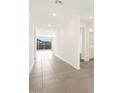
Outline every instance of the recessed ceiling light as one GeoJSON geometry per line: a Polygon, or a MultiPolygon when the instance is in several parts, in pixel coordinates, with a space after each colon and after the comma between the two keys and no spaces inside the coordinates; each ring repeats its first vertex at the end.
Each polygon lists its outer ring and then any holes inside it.
{"type": "Polygon", "coordinates": [[[89,16],[89,19],[92,19],[92,16],[89,16]]]}
{"type": "Polygon", "coordinates": [[[48,23],[48,27],[51,27],[53,25],[49,24],[48,23]]]}
{"type": "Polygon", "coordinates": [[[92,32],[92,28],[89,28],[89,32],[92,32]]]}
{"type": "Polygon", "coordinates": [[[55,3],[58,4],[62,4],[65,3],[61,0],[55,0],[55,3]]]}
{"type": "Polygon", "coordinates": [[[52,13],[53,16],[56,16],[56,13],[52,13]]]}

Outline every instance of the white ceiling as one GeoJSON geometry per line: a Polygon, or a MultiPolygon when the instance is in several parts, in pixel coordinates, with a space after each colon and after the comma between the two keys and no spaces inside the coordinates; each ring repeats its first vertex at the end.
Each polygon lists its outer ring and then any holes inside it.
{"type": "Polygon", "coordinates": [[[69,18],[70,16],[75,15],[79,15],[81,19],[81,22],[84,23],[88,21],[89,20],[88,18],[89,16],[93,16],[93,0],[61,0],[65,3],[61,5],[59,4],[55,4],[55,0],[30,0],[30,13],[33,23],[38,26],[46,27],[49,25],[47,24],[52,24],[53,27],[57,26],[59,24],[65,23],[69,18]],[[51,13],[56,13],[57,15],[55,17],[51,15],[53,14],[51,13]]]}

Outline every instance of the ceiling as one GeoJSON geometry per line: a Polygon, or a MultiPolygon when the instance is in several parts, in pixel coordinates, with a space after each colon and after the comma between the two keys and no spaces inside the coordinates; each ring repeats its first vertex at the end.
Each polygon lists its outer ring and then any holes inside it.
{"type": "Polygon", "coordinates": [[[88,18],[89,16],[93,16],[93,0],[60,0],[65,3],[61,4],[57,4],[56,5],[55,0],[30,0],[30,13],[33,23],[38,26],[45,28],[47,27],[48,29],[48,24],[52,24],[52,27],[54,27],[58,25],[59,24],[65,23],[70,17],[71,16],[76,15],[80,16],[81,20],[81,21],[84,25],[85,22],[89,22],[90,25],[92,23],[87,20],[89,20],[88,18]],[[52,16],[52,13],[56,13],[56,16],[52,16]]]}

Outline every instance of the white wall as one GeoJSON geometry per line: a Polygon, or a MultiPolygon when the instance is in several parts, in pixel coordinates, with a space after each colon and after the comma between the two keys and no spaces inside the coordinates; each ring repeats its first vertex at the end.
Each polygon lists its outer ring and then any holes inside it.
{"type": "Polygon", "coordinates": [[[35,35],[32,22],[31,23],[31,18],[30,16],[29,23],[29,71],[31,71],[32,67],[33,67],[35,55],[35,40],[34,42],[35,36],[34,38],[35,35]]]}
{"type": "Polygon", "coordinates": [[[81,38],[80,37],[81,41],[80,39],[81,43],[80,41],[81,50],[80,48],[81,52],[81,59],[84,59],[85,55],[84,51],[85,53],[85,42],[86,44],[85,39],[85,35],[84,30],[85,29],[81,28],[81,36],[80,34],[81,38]]]}
{"type": "Polygon", "coordinates": [[[89,32],[89,57],[90,59],[94,58],[94,32],[89,32]]]}
{"type": "Polygon", "coordinates": [[[74,16],[76,17],[73,17],[69,20],[67,24],[65,24],[61,25],[61,27],[57,29],[56,36],[56,41],[55,39],[56,44],[55,51],[56,55],[64,60],[66,61],[64,62],[66,62],[74,67],[74,68],[79,69],[80,69],[80,20],[79,16],[74,16]]]}
{"type": "Polygon", "coordinates": [[[89,32],[89,30],[88,26],[83,26],[85,27],[81,28],[82,36],[82,40],[80,41],[82,41],[81,45],[82,43],[82,47],[81,51],[82,49],[81,55],[81,59],[84,59],[86,61],[90,61],[88,60],[94,58],[94,32],[89,32]]]}
{"type": "Polygon", "coordinates": [[[83,47],[83,32],[80,28],[80,52],[82,55],[83,49],[82,51],[83,47]]]}

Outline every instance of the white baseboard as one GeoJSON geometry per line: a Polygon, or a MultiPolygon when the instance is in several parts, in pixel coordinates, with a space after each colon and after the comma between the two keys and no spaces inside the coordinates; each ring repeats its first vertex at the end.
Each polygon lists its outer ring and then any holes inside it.
{"type": "Polygon", "coordinates": [[[77,70],[81,69],[79,68],[81,67],[77,67],[72,64],[70,64],[70,62],[66,60],[62,57],[55,53],[54,54],[55,56],[62,60],[66,63],[70,65],[77,70]]]}

